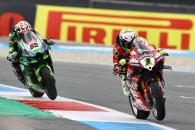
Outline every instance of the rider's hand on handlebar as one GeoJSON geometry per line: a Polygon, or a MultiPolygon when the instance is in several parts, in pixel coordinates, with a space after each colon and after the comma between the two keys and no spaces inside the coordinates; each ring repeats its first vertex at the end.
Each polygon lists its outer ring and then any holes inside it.
{"type": "Polygon", "coordinates": [[[49,45],[54,45],[55,43],[53,40],[49,39],[47,39],[48,46],[49,45]]]}
{"type": "Polygon", "coordinates": [[[18,53],[16,52],[15,52],[11,53],[11,54],[7,56],[7,59],[10,61],[15,61],[17,59],[18,55],[18,53]]]}
{"type": "Polygon", "coordinates": [[[159,48],[155,50],[158,50],[156,51],[165,56],[168,56],[168,53],[164,50],[159,48]]]}
{"type": "Polygon", "coordinates": [[[121,59],[119,62],[120,65],[123,66],[127,63],[126,60],[127,59],[121,59]]]}

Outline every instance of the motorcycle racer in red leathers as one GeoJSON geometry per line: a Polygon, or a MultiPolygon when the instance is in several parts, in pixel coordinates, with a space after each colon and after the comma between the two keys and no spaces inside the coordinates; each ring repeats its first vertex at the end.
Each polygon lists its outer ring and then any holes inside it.
{"type": "Polygon", "coordinates": [[[119,75],[121,82],[122,87],[124,95],[129,96],[130,93],[129,88],[127,85],[127,76],[126,78],[127,72],[127,64],[126,64],[129,59],[130,50],[133,46],[132,47],[132,42],[133,42],[135,38],[137,38],[136,34],[135,33],[132,29],[126,28],[125,28],[121,30],[116,39],[116,44],[113,49],[113,63],[114,65],[113,74],[118,75],[119,75]]]}
{"type": "MultiPolygon", "coordinates": [[[[134,80],[139,78],[135,76],[133,77],[132,77],[134,70],[134,68],[129,67],[129,69],[127,64],[130,59],[129,58],[130,52],[138,41],[142,40],[144,41],[145,39],[141,37],[137,37],[135,33],[132,29],[126,28],[125,28],[121,30],[116,39],[116,43],[113,49],[113,63],[114,65],[113,74],[118,75],[119,75],[121,82],[122,87],[124,95],[127,96],[129,96],[131,91],[131,93],[134,97],[135,96],[137,95],[137,91],[138,85],[137,87],[137,82],[134,80]],[[128,69],[128,75],[127,72],[127,67],[128,69]],[[130,88],[128,87],[129,85],[130,87],[130,88]],[[133,80],[131,79],[134,78],[133,80]]],[[[153,51],[155,50],[162,54],[167,52],[161,49],[155,49],[154,47],[150,46],[151,52],[153,49],[153,51]]]]}

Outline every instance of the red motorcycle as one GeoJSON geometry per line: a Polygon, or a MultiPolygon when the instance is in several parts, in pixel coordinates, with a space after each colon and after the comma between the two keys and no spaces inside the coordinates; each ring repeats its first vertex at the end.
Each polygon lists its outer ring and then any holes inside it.
{"type": "Polygon", "coordinates": [[[168,56],[168,54],[162,50],[157,50],[155,49],[151,46],[149,46],[146,40],[142,38],[137,38],[133,44],[133,49],[130,50],[130,60],[128,61],[128,65],[127,78],[128,76],[128,72],[133,69],[134,70],[131,74],[131,81],[130,78],[127,82],[129,87],[132,87],[133,85],[137,85],[138,89],[137,90],[138,94],[134,97],[132,93],[132,91],[129,97],[130,106],[134,116],[139,119],[147,119],[151,111],[156,119],[159,120],[163,120],[165,117],[165,105],[164,90],[164,86],[165,86],[163,77],[162,73],[163,69],[171,69],[171,66],[165,66],[164,63],[165,56],[168,56]]]}

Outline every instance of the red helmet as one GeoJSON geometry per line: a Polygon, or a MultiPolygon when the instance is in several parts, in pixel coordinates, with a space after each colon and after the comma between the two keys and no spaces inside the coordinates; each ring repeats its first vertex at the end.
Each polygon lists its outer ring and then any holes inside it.
{"type": "Polygon", "coordinates": [[[20,34],[22,34],[26,31],[28,31],[32,30],[31,25],[26,21],[19,21],[15,26],[15,31],[16,31],[20,34]]]}

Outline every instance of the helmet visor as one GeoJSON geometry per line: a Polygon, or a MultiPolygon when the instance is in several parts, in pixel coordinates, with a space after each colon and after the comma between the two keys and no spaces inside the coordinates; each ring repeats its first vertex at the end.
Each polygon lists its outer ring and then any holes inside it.
{"type": "Polygon", "coordinates": [[[123,41],[121,42],[122,46],[123,47],[127,49],[129,49],[131,46],[131,42],[123,41]]]}

